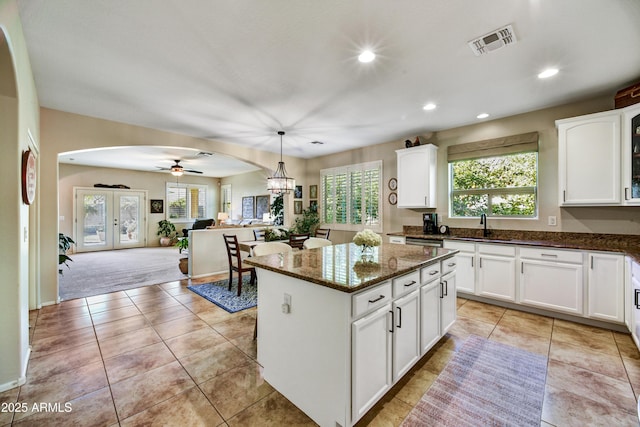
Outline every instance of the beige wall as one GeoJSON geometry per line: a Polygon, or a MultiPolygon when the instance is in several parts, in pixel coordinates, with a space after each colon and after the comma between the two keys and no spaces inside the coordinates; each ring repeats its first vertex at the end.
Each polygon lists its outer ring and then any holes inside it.
{"type": "MultiPolygon", "coordinates": [[[[0,392],[24,383],[29,351],[28,333],[29,329],[28,310],[37,305],[38,280],[39,276],[38,251],[40,236],[38,232],[39,194],[37,190],[35,203],[30,206],[23,204],[21,197],[21,158],[24,151],[31,149],[37,155],[39,148],[39,127],[38,102],[29,60],[17,7],[15,0],[0,0],[0,64],[0,129],[0,146],[3,157],[3,166],[0,171],[0,181],[3,185],[0,191],[1,206],[0,211],[0,233],[3,237],[3,244],[0,248],[0,269],[3,275],[0,291],[0,392]]],[[[37,183],[38,189],[42,181],[40,176],[37,183]]],[[[56,252],[57,244],[51,249],[56,252]]]]}
{"type": "MultiPolygon", "coordinates": [[[[634,207],[558,208],[558,177],[557,154],[558,141],[554,120],[613,109],[613,97],[608,95],[584,102],[580,102],[438,132],[427,141],[438,146],[438,209],[400,209],[385,202],[390,191],[386,185],[389,179],[397,176],[395,150],[404,148],[404,141],[396,141],[309,160],[307,164],[307,171],[310,183],[316,183],[320,169],[381,159],[383,163],[384,191],[383,196],[385,201],[383,210],[384,232],[401,231],[403,225],[421,225],[422,212],[437,212],[441,223],[454,227],[481,228],[477,219],[448,219],[448,181],[447,146],[534,131],[540,133],[539,158],[539,217],[535,219],[489,219],[489,228],[577,232],[640,234],[640,211],[634,207]],[[558,225],[554,227],[546,225],[549,215],[557,217],[558,225]]],[[[336,234],[344,241],[354,233],[336,234]]]]}

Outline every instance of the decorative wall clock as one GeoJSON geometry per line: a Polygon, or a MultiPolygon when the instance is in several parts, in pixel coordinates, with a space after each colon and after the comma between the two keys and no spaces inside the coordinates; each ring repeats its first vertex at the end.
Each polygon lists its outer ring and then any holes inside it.
{"type": "Polygon", "coordinates": [[[388,199],[388,200],[391,205],[396,205],[397,203],[397,194],[394,192],[393,192],[389,194],[388,199]]]}
{"type": "Polygon", "coordinates": [[[397,188],[397,179],[395,178],[391,178],[388,183],[388,186],[390,190],[395,191],[397,188]]]}
{"type": "Polygon", "coordinates": [[[26,150],[22,156],[22,194],[23,202],[28,205],[32,204],[35,198],[36,188],[36,182],[37,178],[36,173],[36,158],[31,150],[26,150]]]}

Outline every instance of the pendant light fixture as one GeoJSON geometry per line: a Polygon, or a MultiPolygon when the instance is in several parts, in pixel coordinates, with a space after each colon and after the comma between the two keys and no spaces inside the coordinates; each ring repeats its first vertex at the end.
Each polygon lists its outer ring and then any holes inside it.
{"type": "Polygon", "coordinates": [[[284,162],[282,160],[282,138],[285,133],[284,131],[278,131],[278,135],[280,135],[280,155],[281,159],[273,176],[267,178],[267,190],[274,194],[288,194],[295,188],[295,180],[287,176],[284,162]]]}

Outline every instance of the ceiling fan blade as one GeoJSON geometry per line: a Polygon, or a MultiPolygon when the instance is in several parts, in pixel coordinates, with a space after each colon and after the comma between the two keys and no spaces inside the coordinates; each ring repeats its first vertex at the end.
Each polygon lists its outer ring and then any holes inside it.
{"type": "Polygon", "coordinates": [[[187,172],[199,174],[203,174],[203,172],[201,171],[188,169],[184,169],[184,172],[187,172]]]}

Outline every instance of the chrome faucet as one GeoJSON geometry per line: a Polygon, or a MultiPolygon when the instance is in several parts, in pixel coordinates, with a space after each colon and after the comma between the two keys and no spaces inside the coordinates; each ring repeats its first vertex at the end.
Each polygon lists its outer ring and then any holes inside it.
{"type": "Polygon", "coordinates": [[[487,217],[485,213],[482,213],[480,217],[480,224],[484,226],[483,229],[483,237],[487,237],[491,231],[487,230],[487,217]]]}

